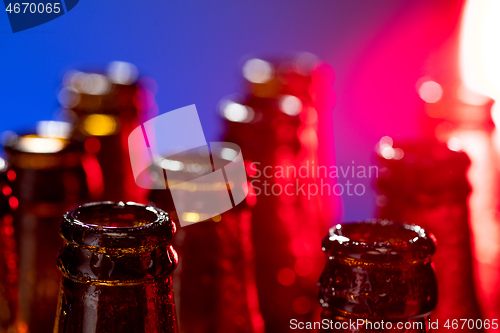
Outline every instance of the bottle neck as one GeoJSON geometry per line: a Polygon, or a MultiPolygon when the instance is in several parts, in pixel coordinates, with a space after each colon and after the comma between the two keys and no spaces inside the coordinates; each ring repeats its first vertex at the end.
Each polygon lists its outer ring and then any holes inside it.
{"type": "Polygon", "coordinates": [[[58,256],[58,265],[63,274],[56,322],[54,332],[63,333],[71,333],[98,332],[102,333],[123,332],[144,332],[177,333],[171,274],[177,264],[177,254],[170,244],[176,227],[165,212],[147,206],[131,203],[122,203],[102,202],[79,206],[65,215],[61,223],[60,231],[65,243],[58,256]]]}
{"type": "Polygon", "coordinates": [[[64,245],[58,256],[58,266],[64,276],[75,281],[97,284],[134,284],[143,283],[172,273],[178,262],[177,254],[170,243],[175,231],[175,225],[165,212],[147,206],[130,203],[118,203],[104,202],[79,206],[65,215],[60,226],[60,232],[64,240],[64,245]]]}
{"type": "Polygon", "coordinates": [[[323,241],[323,250],[328,254],[328,261],[319,282],[320,288],[320,302],[323,307],[323,316],[332,320],[337,317],[375,321],[401,321],[418,320],[428,315],[437,305],[437,284],[430,257],[436,250],[434,240],[420,227],[415,225],[399,224],[385,220],[369,220],[362,222],[340,224],[331,229],[329,234],[323,241]]]}
{"type": "Polygon", "coordinates": [[[134,251],[133,253],[115,252],[107,252],[101,253],[93,251],[88,248],[71,244],[65,244],[62,249],[58,257],[58,266],[65,277],[77,282],[108,285],[129,285],[146,283],[170,275],[176,267],[178,261],[178,257],[176,252],[171,245],[165,245],[159,246],[153,249],[146,249],[140,252],[134,251]]]}

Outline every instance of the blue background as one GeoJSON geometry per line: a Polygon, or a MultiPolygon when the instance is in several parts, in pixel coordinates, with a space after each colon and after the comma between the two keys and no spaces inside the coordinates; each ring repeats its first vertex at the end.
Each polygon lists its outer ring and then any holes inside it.
{"type": "MultiPolygon", "coordinates": [[[[104,67],[109,61],[118,60],[131,62],[137,65],[143,75],[151,76],[157,81],[159,89],[156,98],[160,113],[196,103],[207,140],[217,140],[221,131],[221,122],[216,113],[216,104],[226,95],[241,91],[242,81],[239,69],[244,60],[253,55],[259,56],[286,55],[301,51],[311,52],[332,65],[336,73],[337,104],[334,110],[334,125],[338,165],[350,165],[353,159],[357,165],[370,165],[373,143],[370,139],[363,147],[351,146],[349,129],[356,125],[345,116],[349,113],[342,84],[374,37],[383,29],[386,22],[405,9],[405,0],[374,1],[370,0],[226,0],[182,0],[81,0],[74,9],[59,18],[29,30],[13,34],[10,28],[6,12],[0,13],[0,131],[22,129],[30,126],[37,120],[52,119],[58,107],[56,96],[62,75],[69,68],[89,69],[104,67]]],[[[360,197],[345,199],[345,220],[353,220],[373,216],[373,192],[360,197]]]]}

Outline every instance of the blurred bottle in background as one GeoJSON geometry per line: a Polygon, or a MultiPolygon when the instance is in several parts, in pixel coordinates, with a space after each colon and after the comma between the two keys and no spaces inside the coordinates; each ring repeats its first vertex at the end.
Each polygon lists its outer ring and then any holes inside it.
{"type": "Polygon", "coordinates": [[[333,88],[333,69],[310,54],[304,53],[290,60],[269,61],[255,58],[246,61],[242,68],[246,87],[245,95],[226,98],[220,102],[220,111],[225,121],[226,131],[223,141],[234,142],[240,146],[244,155],[250,187],[247,201],[252,202],[251,226],[255,252],[256,280],[260,309],[268,332],[288,332],[290,319],[309,321],[319,314],[316,300],[317,294],[317,282],[324,264],[323,254],[317,246],[339,212],[338,203],[339,197],[334,195],[332,179],[325,175],[318,175],[318,167],[322,166],[327,169],[334,164],[332,120],[331,114],[335,99],[333,88]]]}
{"type": "MultiPolygon", "coordinates": [[[[428,78],[422,78],[417,84],[418,92],[425,104],[425,110],[422,114],[423,131],[429,137],[435,137],[439,141],[454,150],[460,150],[466,153],[471,162],[467,172],[467,177],[472,189],[470,197],[468,201],[472,239],[474,270],[477,280],[476,286],[478,290],[479,300],[485,318],[496,318],[500,312],[500,288],[497,282],[500,277],[500,217],[499,201],[500,193],[500,172],[497,166],[499,157],[497,143],[498,132],[495,127],[495,107],[491,98],[468,88],[467,81],[463,82],[456,80],[445,80],[435,81],[428,78]]],[[[478,63],[474,61],[469,64],[473,67],[478,63]]]]}
{"type": "Polygon", "coordinates": [[[63,87],[58,96],[61,103],[65,109],[62,115],[73,124],[72,140],[84,143],[86,154],[82,162],[89,177],[89,189],[92,199],[98,201],[106,200],[115,201],[123,201],[146,202],[147,191],[136,185],[133,177],[128,150],[128,137],[131,131],[139,125],[139,121],[146,111],[143,107],[145,89],[140,87],[138,83],[138,71],[134,65],[124,62],[115,61],[110,63],[106,74],[94,72],[68,71],[65,75],[63,81],[63,87]]]}
{"type": "Polygon", "coordinates": [[[36,132],[28,134],[4,133],[4,145],[9,163],[9,170],[7,176],[11,183],[13,198],[9,200],[13,213],[13,224],[19,262],[19,294],[18,327],[19,331],[40,332],[51,332],[54,323],[60,277],[54,260],[62,243],[58,234],[58,227],[61,216],[66,210],[88,199],[88,191],[85,172],[81,165],[84,154],[83,144],[71,141],[69,137],[71,128],[69,123],[51,121],[38,122],[36,132]]]}
{"type": "MultiPolygon", "coordinates": [[[[254,252],[252,238],[251,212],[250,207],[255,197],[241,203],[232,209],[208,220],[201,213],[194,211],[184,213],[183,220],[196,225],[179,228],[174,243],[179,252],[179,266],[174,276],[174,289],[180,320],[180,332],[193,333],[219,333],[244,332],[253,333],[264,331],[263,321],[260,312],[255,281],[254,252]]],[[[164,172],[175,173],[175,181],[190,181],[189,185],[182,188],[176,187],[178,201],[181,196],[186,200],[196,200],[199,193],[199,204],[191,203],[192,207],[202,207],[206,198],[205,193],[210,190],[212,196],[227,196],[228,190],[225,183],[219,183],[211,181],[204,181],[202,176],[211,173],[216,165],[224,165],[233,158],[234,151],[228,148],[218,149],[216,145],[210,144],[211,160],[207,158],[209,154],[207,146],[194,149],[158,160],[155,178],[161,182],[165,181],[164,172]]],[[[170,182],[166,182],[167,190],[152,190],[150,194],[151,202],[165,210],[178,221],[174,203],[169,187],[170,182]]]]}
{"type": "Polygon", "coordinates": [[[493,53],[497,54],[499,49],[499,41],[496,33],[500,26],[497,17],[500,12],[496,1],[464,1],[460,31],[459,68],[462,84],[473,93],[465,96],[474,98],[459,98],[466,104],[482,107],[495,126],[491,131],[486,127],[478,128],[474,131],[464,131],[456,133],[463,150],[468,154],[472,161],[469,177],[473,190],[470,202],[477,269],[479,277],[481,301],[486,318],[498,318],[500,314],[500,242],[500,137],[499,133],[500,121],[500,110],[499,106],[500,94],[499,68],[496,58],[493,53]],[[494,102],[483,103],[491,98],[494,102]]]}
{"type": "MultiPolygon", "coordinates": [[[[382,218],[420,225],[435,235],[439,246],[433,260],[438,281],[438,303],[432,317],[442,323],[455,319],[482,319],[475,287],[477,285],[474,277],[473,261],[474,257],[471,244],[471,228],[469,220],[468,198],[471,190],[465,174],[471,162],[465,153],[451,150],[448,146],[433,140],[399,143],[394,141],[389,137],[383,137],[377,147],[377,159],[380,166],[380,173],[377,184],[379,194],[377,198],[378,211],[377,215],[382,218]]],[[[441,324],[437,331],[446,330],[441,324]]],[[[483,329],[475,329],[479,332],[483,329]]]]}
{"type": "Polygon", "coordinates": [[[18,199],[12,195],[11,181],[8,179],[14,177],[14,171],[8,172],[8,165],[5,159],[0,158],[0,253],[0,332],[4,333],[13,331],[16,316],[18,295],[17,294],[18,270],[17,271],[18,258],[14,236],[13,217],[12,213],[17,207],[18,203],[18,199]]]}

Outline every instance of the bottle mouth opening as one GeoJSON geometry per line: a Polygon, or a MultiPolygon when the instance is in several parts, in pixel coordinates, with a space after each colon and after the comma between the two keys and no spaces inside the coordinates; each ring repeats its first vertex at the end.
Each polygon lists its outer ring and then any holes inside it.
{"type": "Polygon", "coordinates": [[[338,224],[329,230],[329,234],[323,241],[323,250],[331,254],[335,254],[350,258],[357,259],[379,261],[418,260],[430,257],[436,250],[435,238],[418,225],[413,225],[402,223],[397,223],[387,220],[368,220],[351,223],[338,224]]]}
{"type": "Polygon", "coordinates": [[[175,225],[166,212],[153,207],[131,202],[124,203],[104,202],[96,202],[82,205],[75,208],[66,213],[61,221],[60,232],[66,242],[88,247],[117,249],[158,246],[171,240],[176,230],[175,225]]]}
{"type": "Polygon", "coordinates": [[[413,243],[422,235],[420,227],[408,225],[399,226],[389,221],[380,221],[380,223],[355,223],[342,225],[338,225],[333,233],[335,235],[343,236],[348,238],[354,242],[360,242],[366,244],[371,244],[379,246],[385,246],[390,247],[400,245],[413,243]]]}
{"type": "Polygon", "coordinates": [[[68,215],[75,224],[79,222],[90,227],[95,227],[105,229],[128,229],[148,226],[152,226],[157,223],[159,218],[157,211],[153,207],[145,206],[134,203],[126,203],[120,202],[118,203],[105,202],[83,205],[76,208],[69,212],[68,215]]]}

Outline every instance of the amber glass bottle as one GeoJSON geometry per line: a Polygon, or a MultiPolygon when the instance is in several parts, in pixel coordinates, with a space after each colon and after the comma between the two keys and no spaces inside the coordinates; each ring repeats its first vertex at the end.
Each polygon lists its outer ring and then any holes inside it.
{"type": "MultiPolygon", "coordinates": [[[[17,267],[18,261],[16,247],[16,243],[14,237],[13,218],[11,205],[16,205],[18,199],[12,196],[11,182],[8,175],[8,166],[6,161],[0,157],[0,333],[10,332],[14,324],[18,298],[17,291],[17,286],[18,272],[17,267]]],[[[10,178],[14,174],[10,171],[10,178]]]]}
{"type": "Polygon", "coordinates": [[[135,184],[130,163],[130,158],[128,152],[128,137],[131,131],[139,125],[141,91],[137,83],[137,70],[134,65],[123,62],[113,62],[109,64],[107,73],[92,72],[70,71],[64,76],[63,87],[59,95],[60,101],[66,109],[65,113],[66,117],[74,126],[71,136],[72,140],[84,142],[87,153],[82,163],[90,177],[89,187],[91,198],[95,201],[109,200],[114,201],[125,200],[145,203],[146,191],[135,184]]]}
{"type": "Polygon", "coordinates": [[[437,304],[437,284],[431,260],[436,248],[433,236],[426,233],[424,229],[416,225],[400,224],[385,220],[369,220],[355,223],[339,224],[332,228],[322,243],[323,249],[327,254],[328,261],[319,282],[320,290],[320,302],[323,308],[321,332],[426,332],[426,319],[437,304]]]}
{"type": "MultiPolygon", "coordinates": [[[[59,218],[69,209],[84,202],[87,198],[86,174],[81,166],[83,147],[63,137],[57,137],[58,133],[50,133],[30,134],[22,135],[12,134],[6,138],[4,145],[10,167],[7,174],[12,192],[9,202],[12,212],[13,221],[7,220],[13,228],[17,254],[19,258],[17,270],[19,275],[18,326],[21,331],[27,328],[30,333],[44,333],[51,330],[54,323],[60,274],[54,264],[54,260],[62,243],[58,233],[59,218]]],[[[52,122],[52,126],[57,127],[64,124],[52,122]]],[[[6,230],[12,230],[8,225],[6,230]]]]}
{"type": "MultiPolygon", "coordinates": [[[[432,317],[443,323],[454,320],[467,319],[477,320],[482,318],[475,290],[475,286],[469,217],[468,202],[470,187],[466,177],[466,171],[470,164],[470,160],[465,153],[451,150],[445,145],[434,141],[397,142],[385,136],[380,142],[378,148],[378,160],[381,167],[377,184],[379,195],[377,202],[379,207],[378,217],[411,223],[417,223],[435,235],[439,241],[439,248],[433,259],[435,266],[439,290],[439,301],[432,317]]],[[[443,325],[436,332],[448,331],[443,325]]],[[[475,328],[470,331],[479,332],[483,330],[475,328]]]]}
{"type": "MultiPolygon", "coordinates": [[[[263,322],[260,314],[254,274],[254,251],[252,239],[251,213],[248,202],[244,201],[228,211],[207,220],[195,212],[189,213],[193,216],[190,221],[197,224],[180,228],[175,240],[176,247],[179,251],[180,259],[179,269],[175,271],[175,291],[179,301],[180,331],[190,333],[251,333],[263,331],[263,322]]],[[[160,174],[154,179],[164,182],[162,167],[171,174],[175,172],[177,180],[186,180],[196,178],[184,190],[184,200],[191,200],[198,203],[202,207],[206,191],[211,191],[212,195],[222,197],[228,193],[225,182],[221,184],[202,181],[202,175],[212,172],[212,166],[206,158],[203,149],[193,149],[158,162],[160,174]],[[197,200],[196,194],[200,195],[197,200]],[[193,192],[195,186],[197,191],[193,192]]],[[[171,216],[178,217],[170,190],[151,190],[150,199],[154,204],[168,212],[171,216]]],[[[211,146],[211,158],[215,165],[224,165],[221,150],[211,146]]]]}
{"type": "Polygon", "coordinates": [[[251,184],[247,201],[253,205],[248,209],[252,212],[251,225],[255,252],[256,280],[260,308],[265,324],[265,331],[276,333],[288,332],[287,324],[293,317],[305,322],[315,319],[321,310],[315,300],[317,291],[315,286],[324,264],[324,255],[315,244],[319,244],[338,212],[336,197],[332,192],[333,180],[315,173],[316,166],[329,167],[335,164],[333,156],[333,135],[331,113],[335,99],[333,89],[333,69],[310,54],[300,54],[294,59],[280,59],[273,61],[262,59],[250,59],[243,66],[246,89],[244,96],[227,98],[220,102],[220,110],[226,129],[224,141],[236,143],[241,147],[247,168],[248,180],[251,184]]]}
{"type": "Polygon", "coordinates": [[[151,207],[133,203],[122,203],[102,202],[82,205],[65,214],[60,225],[60,233],[65,243],[58,256],[58,266],[63,274],[60,291],[58,311],[54,332],[65,333],[93,332],[106,333],[126,333],[130,332],[159,333],[176,333],[177,329],[171,275],[178,262],[177,254],[170,243],[176,229],[174,224],[167,213],[151,207]]]}

